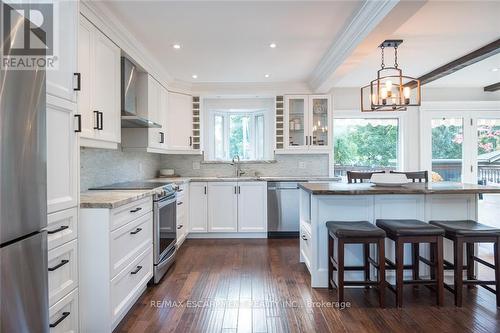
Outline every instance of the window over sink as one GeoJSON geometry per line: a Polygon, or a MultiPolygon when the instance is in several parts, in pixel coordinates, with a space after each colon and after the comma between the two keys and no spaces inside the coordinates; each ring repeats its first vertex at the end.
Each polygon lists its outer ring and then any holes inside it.
{"type": "Polygon", "coordinates": [[[205,98],[203,101],[203,109],[206,116],[204,119],[205,135],[205,140],[208,144],[205,150],[205,160],[212,161],[228,161],[232,160],[234,156],[238,155],[241,161],[251,161],[268,160],[272,159],[272,122],[274,118],[274,98],[205,98]]]}

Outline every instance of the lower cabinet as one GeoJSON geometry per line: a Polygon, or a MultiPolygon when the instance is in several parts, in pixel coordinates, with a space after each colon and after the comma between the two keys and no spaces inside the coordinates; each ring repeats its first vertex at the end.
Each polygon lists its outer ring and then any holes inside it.
{"type": "Polygon", "coordinates": [[[80,210],[81,222],[79,230],[79,282],[80,298],[79,302],[80,318],[80,328],[82,332],[112,332],[146,288],[147,282],[153,277],[152,230],[153,225],[152,204],[152,198],[145,198],[114,209],[96,208],[86,208],[80,210]]]}
{"type": "Polygon", "coordinates": [[[50,333],[59,333],[78,332],[79,319],[78,298],[78,289],[75,289],[49,308],[49,313],[50,333]]]}
{"type": "Polygon", "coordinates": [[[189,187],[186,183],[180,186],[177,195],[177,232],[176,236],[177,240],[176,244],[178,249],[182,245],[189,232],[189,187]]]}
{"type": "Polygon", "coordinates": [[[190,232],[195,233],[245,232],[250,233],[260,233],[267,232],[267,183],[263,181],[249,181],[247,182],[192,182],[190,188],[190,232]]]}

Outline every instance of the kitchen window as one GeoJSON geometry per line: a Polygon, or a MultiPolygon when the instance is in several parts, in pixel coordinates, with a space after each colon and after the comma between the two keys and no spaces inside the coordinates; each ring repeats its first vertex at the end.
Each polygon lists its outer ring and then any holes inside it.
{"type": "Polygon", "coordinates": [[[273,99],[216,99],[205,101],[204,109],[208,115],[205,125],[205,133],[207,133],[206,141],[208,144],[206,151],[205,159],[211,161],[230,161],[234,156],[238,155],[242,161],[249,161],[268,160],[272,158],[271,153],[271,149],[272,145],[270,132],[272,127],[270,123],[273,118],[272,111],[273,99]]]}
{"type": "Polygon", "coordinates": [[[396,170],[398,166],[399,152],[399,120],[396,118],[335,118],[333,122],[334,146],[334,176],[346,177],[346,171],[367,171],[396,170]]]}

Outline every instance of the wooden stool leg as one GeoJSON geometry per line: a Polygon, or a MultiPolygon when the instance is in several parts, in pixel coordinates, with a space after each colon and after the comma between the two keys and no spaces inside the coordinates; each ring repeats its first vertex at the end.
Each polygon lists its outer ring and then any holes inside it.
{"type": "Polygon", "coordinates": [[[396,242],[396,256],[395,260],[396,266],[396,303],[397,307],[402,307],[403,301],[403,283],[404,261],[404,244],[399,238],[396,242]]]}
{"type": "MultiPolygon", "coordinates": [[[[366,281],[370,281],[370,265],[368,260],[370,253],[370,244],[365,243],[363,245],[364,259],[363,257],[364,263],[364,280],[366,281]]],[[[370,286],[366,286],[365,289],[368,289],[369,287],[370,286]]]]}
{"type": "MultiPolygon", "coordinates": [[[[412,272],[412,276],[413,280],[419,280],[419,266],[420,262],[419,257],[419,243],[412,243],[412,265],[413,267],[412,272]]],[[[418,288],[418,285],[414,285],[414,288],[418,288]]]]}
{"type": "Polygon", "coordinates": [[[344,302],[344,242],[342,239],[338,239],[337,242],[337,248],[338,246],[337,252],[338,256],[337,261],[338,266],[337,271],[337,301],[340,302],[344,302]]]}
{"type": "Polygon", "coordinates": [[[436,267],[436,282],[437,298],[437,302],[438,306],[442,306],[444,303],[444,271],[443,238],[442,236],[438,236],[436,246],[436,259],[435,263],[436,267]]]}
{"type": "Polygon", "coordinates": [[[462,298],[463,276],[463,241],[460,237],[454,240],[454,283],[455,305],[461,308],[462,304],[462,298]]]}
{"type": "Polygon", "coordinates": [[[333,238],[329,233],[328,238],[328,289],[333,289],[333,286],[331,281],[333,281],[333,263],[332,263],[330,258],[333,258],[333,248],[334,244],[333,242],[333,238]]]}
{"type": "Polygon", "coordinates": [[[497,307],[500,307],[500,237],[498,237],[496,242],[494,244],[494,256],[495,270],[496,290],[496,299],[497,307]]]}
{"type": "Polygon", "coordinates": [[[378,263],[379,267],[378,272],[378,278],[379,300],[379,304],[381,308],[385,308],[385,290],[386,286],[385,265],[385,239],[380,239],[378,242],[378,263]]]}
{"type": "MultiPolygon", "coordinates": [[[[430,248],[429,261],[433,263],[434,263],[436,259],[435,258],[435,245],[434,243],[430,243],[430,248]]],[[[435,268],[434,266],[430,266],[430,277],[433,281],[435,278],[435,268]]]]}
{"type": "MultiPolygon", "coordinates": [[[[474,262],[473,258],[474,254],[474,243],[466,243],[467,271],[467,279],[470,280],[475,279],[474,272],[474,262]]],[[[474,285],[469,284],[467,287],[470,289],[474,288],[474,285]]]]}

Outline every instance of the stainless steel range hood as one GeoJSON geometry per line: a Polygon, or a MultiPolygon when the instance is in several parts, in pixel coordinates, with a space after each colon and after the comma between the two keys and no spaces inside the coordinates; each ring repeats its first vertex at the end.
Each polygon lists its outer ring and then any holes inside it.
{"type": "Polygon", "coordinates": [[[122,112],[121,123],[121,128],[161,128],[161,125],[150,120],[145,117],[138,114],[137,105],[137,91],[138,73],[136,67],[131,61],[124,57],[121,57],[121,108],[122,112]]]}

